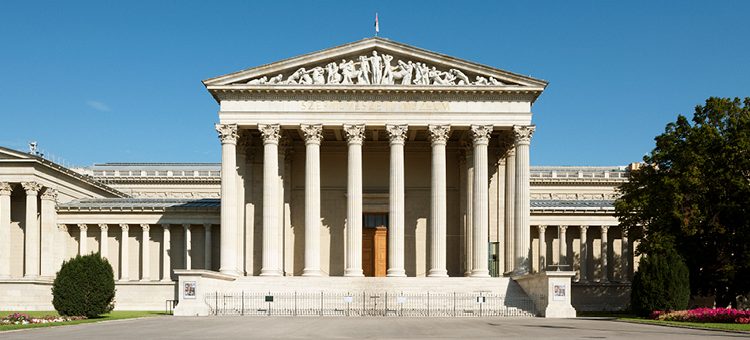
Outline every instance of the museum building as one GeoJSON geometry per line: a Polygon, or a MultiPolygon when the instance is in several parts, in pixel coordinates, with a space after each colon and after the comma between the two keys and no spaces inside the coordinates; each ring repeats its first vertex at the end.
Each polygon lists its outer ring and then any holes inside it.
{"type": "Polygon", "coordinates": [[[246,294],[295,294],[309,293],[344,292],[349,305],[360,292],[419,292],[450,293],[457,294],[495,294],[508,301],[531,299],[533,314],[569,316],[577,310],[623,309],[628,302],[629,280],[638,261],[632,254],[640,234],[629,235],[618,226],[613,207],[617,186],[626,181],[630,167],[531,167],[528,160],[533,140],[532,108],[547,82],[380,38],[371,38],[206,80],[204,85],[219,105],[217,130],[221,147],[221,163],[104,163],[85,168],[66,168],[35,154],[0,147],[0,309],[51,309],[51,282],[64,259],[96,251],[109,260],[116,274],[116,309],[160,309],[169,300],[178,300],[176,314],[191,315],[219,314],[218,296],[242,292],[243,314],[246,294]]]}

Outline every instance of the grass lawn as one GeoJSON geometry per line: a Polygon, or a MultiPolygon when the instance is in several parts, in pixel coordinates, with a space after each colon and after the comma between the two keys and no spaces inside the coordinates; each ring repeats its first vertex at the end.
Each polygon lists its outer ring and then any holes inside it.
{"type": "Polygon", "coordinates": [[[750,324],[721,323],[702,323],[688,322],[668,321],[654,320],[634,317],[630,316],[631,317],[621,317],[617,319],[628,322],[642,323],[646,324],[661,325],[682,327],[691,328],[714,329],[720,330],[739,331],[750,332],[750,324]]]}
{"type": "MultiPolygon", "coordinates": [[[[66,322],[60,322],[40,324],[12,325],[0,325],[0,331],[54,326],[79,324],[84,323],[90,323],[111,320],[115,320],[164,315],[164,312],[152,311],[114,311],[97,318],[91,319],[77,320],[66,322]]],[[[29,315],[33,317],[40,317],[49,315],[56,316],[59,314],[55,311],[19,311],[17,312],[29,315]]],[[[0,311],[0,317],[4,317],[15,312],[17,311],[0,311]]]]}

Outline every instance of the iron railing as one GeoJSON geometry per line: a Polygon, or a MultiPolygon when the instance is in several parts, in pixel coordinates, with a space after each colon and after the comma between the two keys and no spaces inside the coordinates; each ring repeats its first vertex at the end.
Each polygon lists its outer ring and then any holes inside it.
{"type": "Polygon", "coordinates": [[[503,295],[483,292],[479,293],[414,293],[362,292],[351,293],[341,292],[244,292],[236,293],[207,293],[204,297],[212,315],[303,316],[385,316],[408,317],[453,317],[486,316],[531,317],[537,314],[533,298],[525,297],[507,297],[503,295]]]}

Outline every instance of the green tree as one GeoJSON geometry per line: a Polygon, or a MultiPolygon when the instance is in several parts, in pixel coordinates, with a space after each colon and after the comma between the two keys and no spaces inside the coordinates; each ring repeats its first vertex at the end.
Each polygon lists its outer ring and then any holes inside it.
{"type": "Polygon", "coordinates": [[[638,272],[635,273],[632,284],[631,299],[631,308],[637,315],[647,316],[653,311],[681,310],[686,309],[690,296],[690,291],[687,266],[675,250],[664,245],[664,249],[645,256],[641,260],[638,272]]]}
{"type": "Polygon", "coordinates": [[[106,259],[101,258],[99,253],[82,256],[79,256],[64,262],[53,283],[52,291],[54,308],[62,315],[71,316],[84,316],[92,318],[111,311],[114,307],[115,287],[113,269],[106,259]]]}
{"type": "Polygon", "coordinates": [[[675,121],[667,125],[664,133],[655,138],[656,145],[652,152],[644,157],[644,166],[631,172],[629,182],[620,187],[621,198],[615,202],[616,214],[626,229],[644,227],[644,237],[637,252],[647,255],[662,251],[673,245],[686,262],[689,270],[691,293],[705,295],[715,295],[719,306],[735,303],[736,295],[750,292],[750,99],[709,98],[703,106],[697,106],[692,121],[681,115],[675,121]]]}

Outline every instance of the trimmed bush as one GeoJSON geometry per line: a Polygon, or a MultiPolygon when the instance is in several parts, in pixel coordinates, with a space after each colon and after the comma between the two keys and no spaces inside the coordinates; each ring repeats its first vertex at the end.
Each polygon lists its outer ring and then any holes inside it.
{"type": "Polygon", "coordinates": [[[61,316],[83,316],[91,318],[110,312],[114,307],[115,286],[113,270],[110,264],[97,253],[88,255],[76,257],[64,262],[54,281],[52,289],[54,307],[61,316]]]}
{"type": "Polygon", "coordinates": [[[689,274],[687,266],[679,255],[672,248],[656,253],[646,255],[640,260],[638,272],[635,273],[632,284],[631,299],[631,307],[634,313],[640,316],[648,316],[654,311],[669,311],[686,309],[690,297],[689,274]]]}

